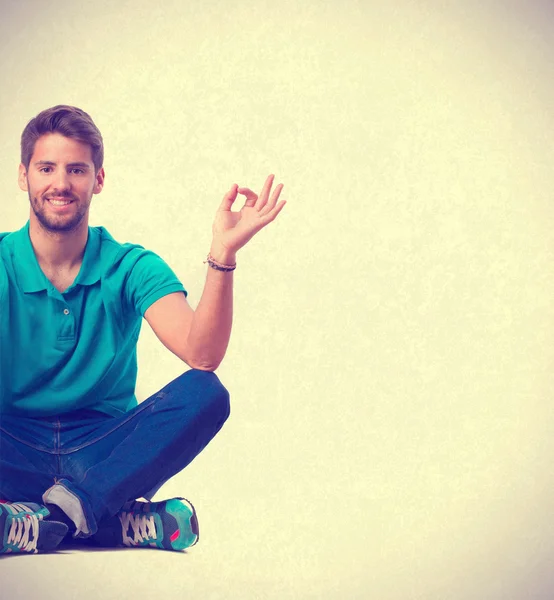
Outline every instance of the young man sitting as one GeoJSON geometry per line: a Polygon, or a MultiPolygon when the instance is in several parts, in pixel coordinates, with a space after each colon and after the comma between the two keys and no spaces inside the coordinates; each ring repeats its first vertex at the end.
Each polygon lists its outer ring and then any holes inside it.
{"type": "Polygon", "coordinates": [[[60,105],[43,111],[28,123],[22,134],[19,185],[30,197],[30,220],[18,231],[0,234],[0,499],[0,553],[50,551],[68,534],[106,546],[145,546],[180,551],[198,542],[198,521],[193,506],[183,498],[149,502],[161,485],[188,465],[216,435],[229,415],[229,395],[214,373],[226,353],[232,325],[233,275],[237,251],[279,214],[286,202],[279,199],[283,185],[273,186],[273,176],[268,177],[259,195],[235,184],[225,195],[216,215],[204,289],[196,310],[189,306],[183,285],[162,258],[138,245],[116,242],[105,228],[88,226],[91,197],[103,191],[104,179],[102,136],[89,115],[76,107],[60,105]],[[192,368],[140,404],[135,397],[137,370],[136,346],[143,316],[165,347],[192,368]],[[246,198],[238,213],[231,208],[239,193],[246,198]]]}

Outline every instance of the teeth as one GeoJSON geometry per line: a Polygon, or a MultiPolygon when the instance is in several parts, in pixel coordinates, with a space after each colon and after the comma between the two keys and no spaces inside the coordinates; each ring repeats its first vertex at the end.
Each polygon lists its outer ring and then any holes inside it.
{"type": "Polygon", "coordinates": [[[53,205],[58,206],[62,206],[71,203],[71,201],[63,201],[49,200],[53,205]]]}

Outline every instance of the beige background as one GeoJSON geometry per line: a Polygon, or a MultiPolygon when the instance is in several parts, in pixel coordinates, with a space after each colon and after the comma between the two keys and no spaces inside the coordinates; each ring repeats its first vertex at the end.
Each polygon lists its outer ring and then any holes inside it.
{"type": "MultiPolygon", "coordinates": [[[[218,437],[191,466],[162,489],[157,498],[183,494],[198,505],[202,542],[186,555],[149,551],[73,552],[0,561],[2,596],[10,599],[119,598],[461,600],[548,599],[554,594],[553,347],[553,205],[554,7],[552,2],[356,1],[99,1],[83,3],[0,0],[0,230],[18,229],[28,217],[28,200],[16,186],[19,136],[29,118],[56,103],[73,103],[89,111],[104,134],[106,149],[106,188],[94,201],[91,224],[102,224],[120,241],[135,241],[161,254],[180,275],[195,305],[202,288],[212,217],[222,195],[232,182],[259,188],[268,173],[275,172],[289,202],[280,218],[239,253],[236,277],[236,316],[231,348],[218,373],[232,394],[232,417],[218,437]]],[[[138,395],[144,399],[182,371],[184,365],[162,348],[145,325],[140,343],[138,395]]]]}

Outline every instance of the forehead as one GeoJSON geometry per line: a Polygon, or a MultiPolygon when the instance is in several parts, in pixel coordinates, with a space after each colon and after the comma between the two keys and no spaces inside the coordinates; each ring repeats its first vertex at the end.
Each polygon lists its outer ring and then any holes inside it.
{"type": "Polygon", "coordinates": [[[74,139],[66,137],[58,133],[50,133],[41,136],[37,139],[31,159],[31,164],[37,161],[47,161],[61,164],[65,163],[80,162],[85,162],[93,164],[91,147],[87,144],[74,139]]]}

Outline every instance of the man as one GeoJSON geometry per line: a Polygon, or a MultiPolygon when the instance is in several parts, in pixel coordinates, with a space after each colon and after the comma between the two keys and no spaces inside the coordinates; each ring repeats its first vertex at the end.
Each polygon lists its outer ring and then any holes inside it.
{"type": "Polygon", "coordinates": [[[75,107],[60,105],[42,112],[29,122],[22,134],[19,185],[30,197],[30,219],[21,230],[0,235],[0,499],[1,553],[46,551],[54,549],[68,532],[77,538],[89,538],[101,546],[147,546],[183,551],[198,541],[198,523],[194,507],[183,498],[149,502],[161,485],[189,464],[217,433],[229,415],[229,396],[214,372],[226,353],[231,330],[233,273],[237,251],[279,214],[286,202],[279,199],[283,185],[273,186],[273,176],[268,177],[259,195],[233,184],[216,212],[204,290],[195,311],[188,305],[184,287],[163,259],[137,245],[117,243],[104,228],[88,226],[91,198],[102,191],[104,180],[102,136],[88,114],[75,107]],[[139,405],[134,394],[137,372],[136,346],[143,316],[165,347],[192,368],[139,405]],[[239,213],[231,210],[239,193],[247,198],[239,213]]]}

